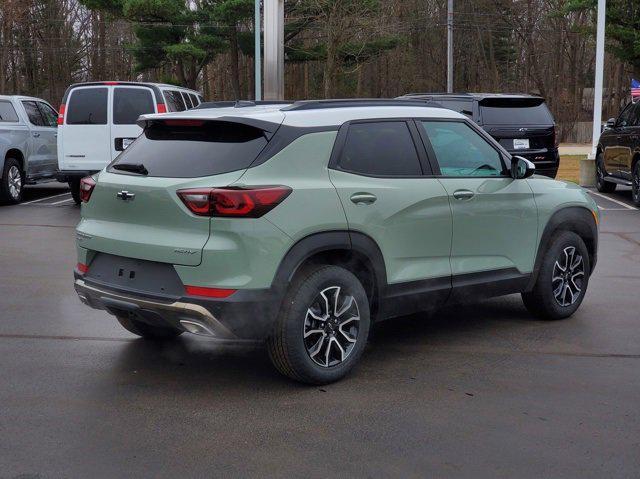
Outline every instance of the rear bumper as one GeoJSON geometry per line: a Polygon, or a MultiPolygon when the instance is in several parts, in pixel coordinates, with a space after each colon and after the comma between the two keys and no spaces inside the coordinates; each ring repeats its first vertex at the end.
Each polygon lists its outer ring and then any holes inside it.
{"type": "Polygon", "coordinates": [[[137,319],[152,325],[170,326],[185,331],[223,340],[262,340],[268,335],[277,315],[280,304],[277,294],[269,290],[240,290],[230,297],[218,300],[189,296],[179,297],[143,294],[139,292],[114,288],[89,280],[76,271],[74,287],[81,301],[94,309],[104,310],[114,315],[133,315],[137,319]]]}
{"type": "Polygon", "coordinates": [[[78,180],[80,179],[98,172],[100,170],[60,170],[55,175],[56,179],[60,182],[68,182],[74,180],[78,180]]]}

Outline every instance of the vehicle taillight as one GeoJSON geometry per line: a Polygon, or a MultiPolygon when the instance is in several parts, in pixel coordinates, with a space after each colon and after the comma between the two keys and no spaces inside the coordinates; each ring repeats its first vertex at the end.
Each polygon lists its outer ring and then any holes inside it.
{"type": "Polygon", "coordinates": [[[66,107],[66,105],[65,104],[61,104],[59,108],[57,123],[58,125],[62,125],[64,122],[64,118],[66,107]]]}
{"type": "Polygon", "coordinates": [[[553,131],[552,143],[554,146],[554,148],[558,148],[559,147],[559,143],[557,133],[557,124],[554,124],[553,131]]]}
{"type": "Polygon", "coordinates": [[[293,190],[286,186],[256,186],[254,187],[202,188],[178,190],[177,194],[190,211],[200,216],[259,218],[280,204],[293,190]]]}
{"type": "Polygon", "coordinates": [[[88,272],[89,268],[89,266],[85,264],[78,262],[77,264],[77,268],[78,270],[81,274],[85,274],[88,272]]]}
{"type": "Polygon", "coordinates": [[[159,103],[156,105],[157,111],[157,113],[166,113],[167,111],[166,105],[161,103],[159,103]]]}
{"type": "Polygon", "coordinates": [[[80,184],[80,198],[82,202],[88,202],[90,198],[94,188],[96,184],[95,180],[92,177],[88,176],[81,179],[80,184]]]}

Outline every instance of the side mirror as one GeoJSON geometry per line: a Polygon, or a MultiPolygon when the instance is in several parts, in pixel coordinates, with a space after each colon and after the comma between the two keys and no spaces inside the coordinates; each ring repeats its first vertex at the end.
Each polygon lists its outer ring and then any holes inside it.
{"type": "Polygon", "coordinates": [[[616,124],[616,120],[615,118],[611,118],[607,120],[606,124],[606,128],[611,129],[611,128],[615,128],[616,124]]]}
{"type": "Polygon", "coordinates": [[[530,161],[520,156],[513,156],[511,163],[511,174],[512,178],[517,179],[522,179],[527,178],[531,176],[535,173],[535,165],[530,161]]]}

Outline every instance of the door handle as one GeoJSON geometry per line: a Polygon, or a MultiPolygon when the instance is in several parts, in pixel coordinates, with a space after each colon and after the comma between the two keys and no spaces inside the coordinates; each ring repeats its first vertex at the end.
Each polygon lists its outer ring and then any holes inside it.
{"type": "Polygon", "coordinates": [[[456,190],[453,194],[454,198],[458,200],[465,200],[470,199],[474,197],[474,192],[473,192],[469,190],[463,190],[456,190]]]}
{"type": "Polygon", "coordinates": [[[34,132],[33,135],[33,137],[40,137],[40,133],[36,132],[34,132]]]}
{"type": "Polygon", "coordinates": [[[370,204],[374,203],[377,199],[377,197],[370,193],[361,192],[355,193],[349,199],[355,204],[370,204]]]}

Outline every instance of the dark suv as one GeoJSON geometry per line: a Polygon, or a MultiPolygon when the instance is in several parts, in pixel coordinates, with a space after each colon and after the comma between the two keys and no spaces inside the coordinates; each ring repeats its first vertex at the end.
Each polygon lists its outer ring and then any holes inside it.
{"type": "Polygon", "coordinates": [[[444,107],[466,115],[479,125],[501,144],[509,153],[524,157],[535,164],[537,174],[555,178],[559,164],[559,157],[555,122],[542,97],[520,94],[499,94],[465,93],[446,94],[442,93],[411,93],[398,98],[430,100],[444,107]]]}
{"type": "Polygon", "coordinates": [[[597,179],[597,189],[602,192],[613,192],[618,184],[632,187],[632,198],[635,205],[640,206],[640,104],[629,103],[622,111],[617,119],[609,119],[605,129],[601,135],[597,149],[596,165],[597,179]]]}

